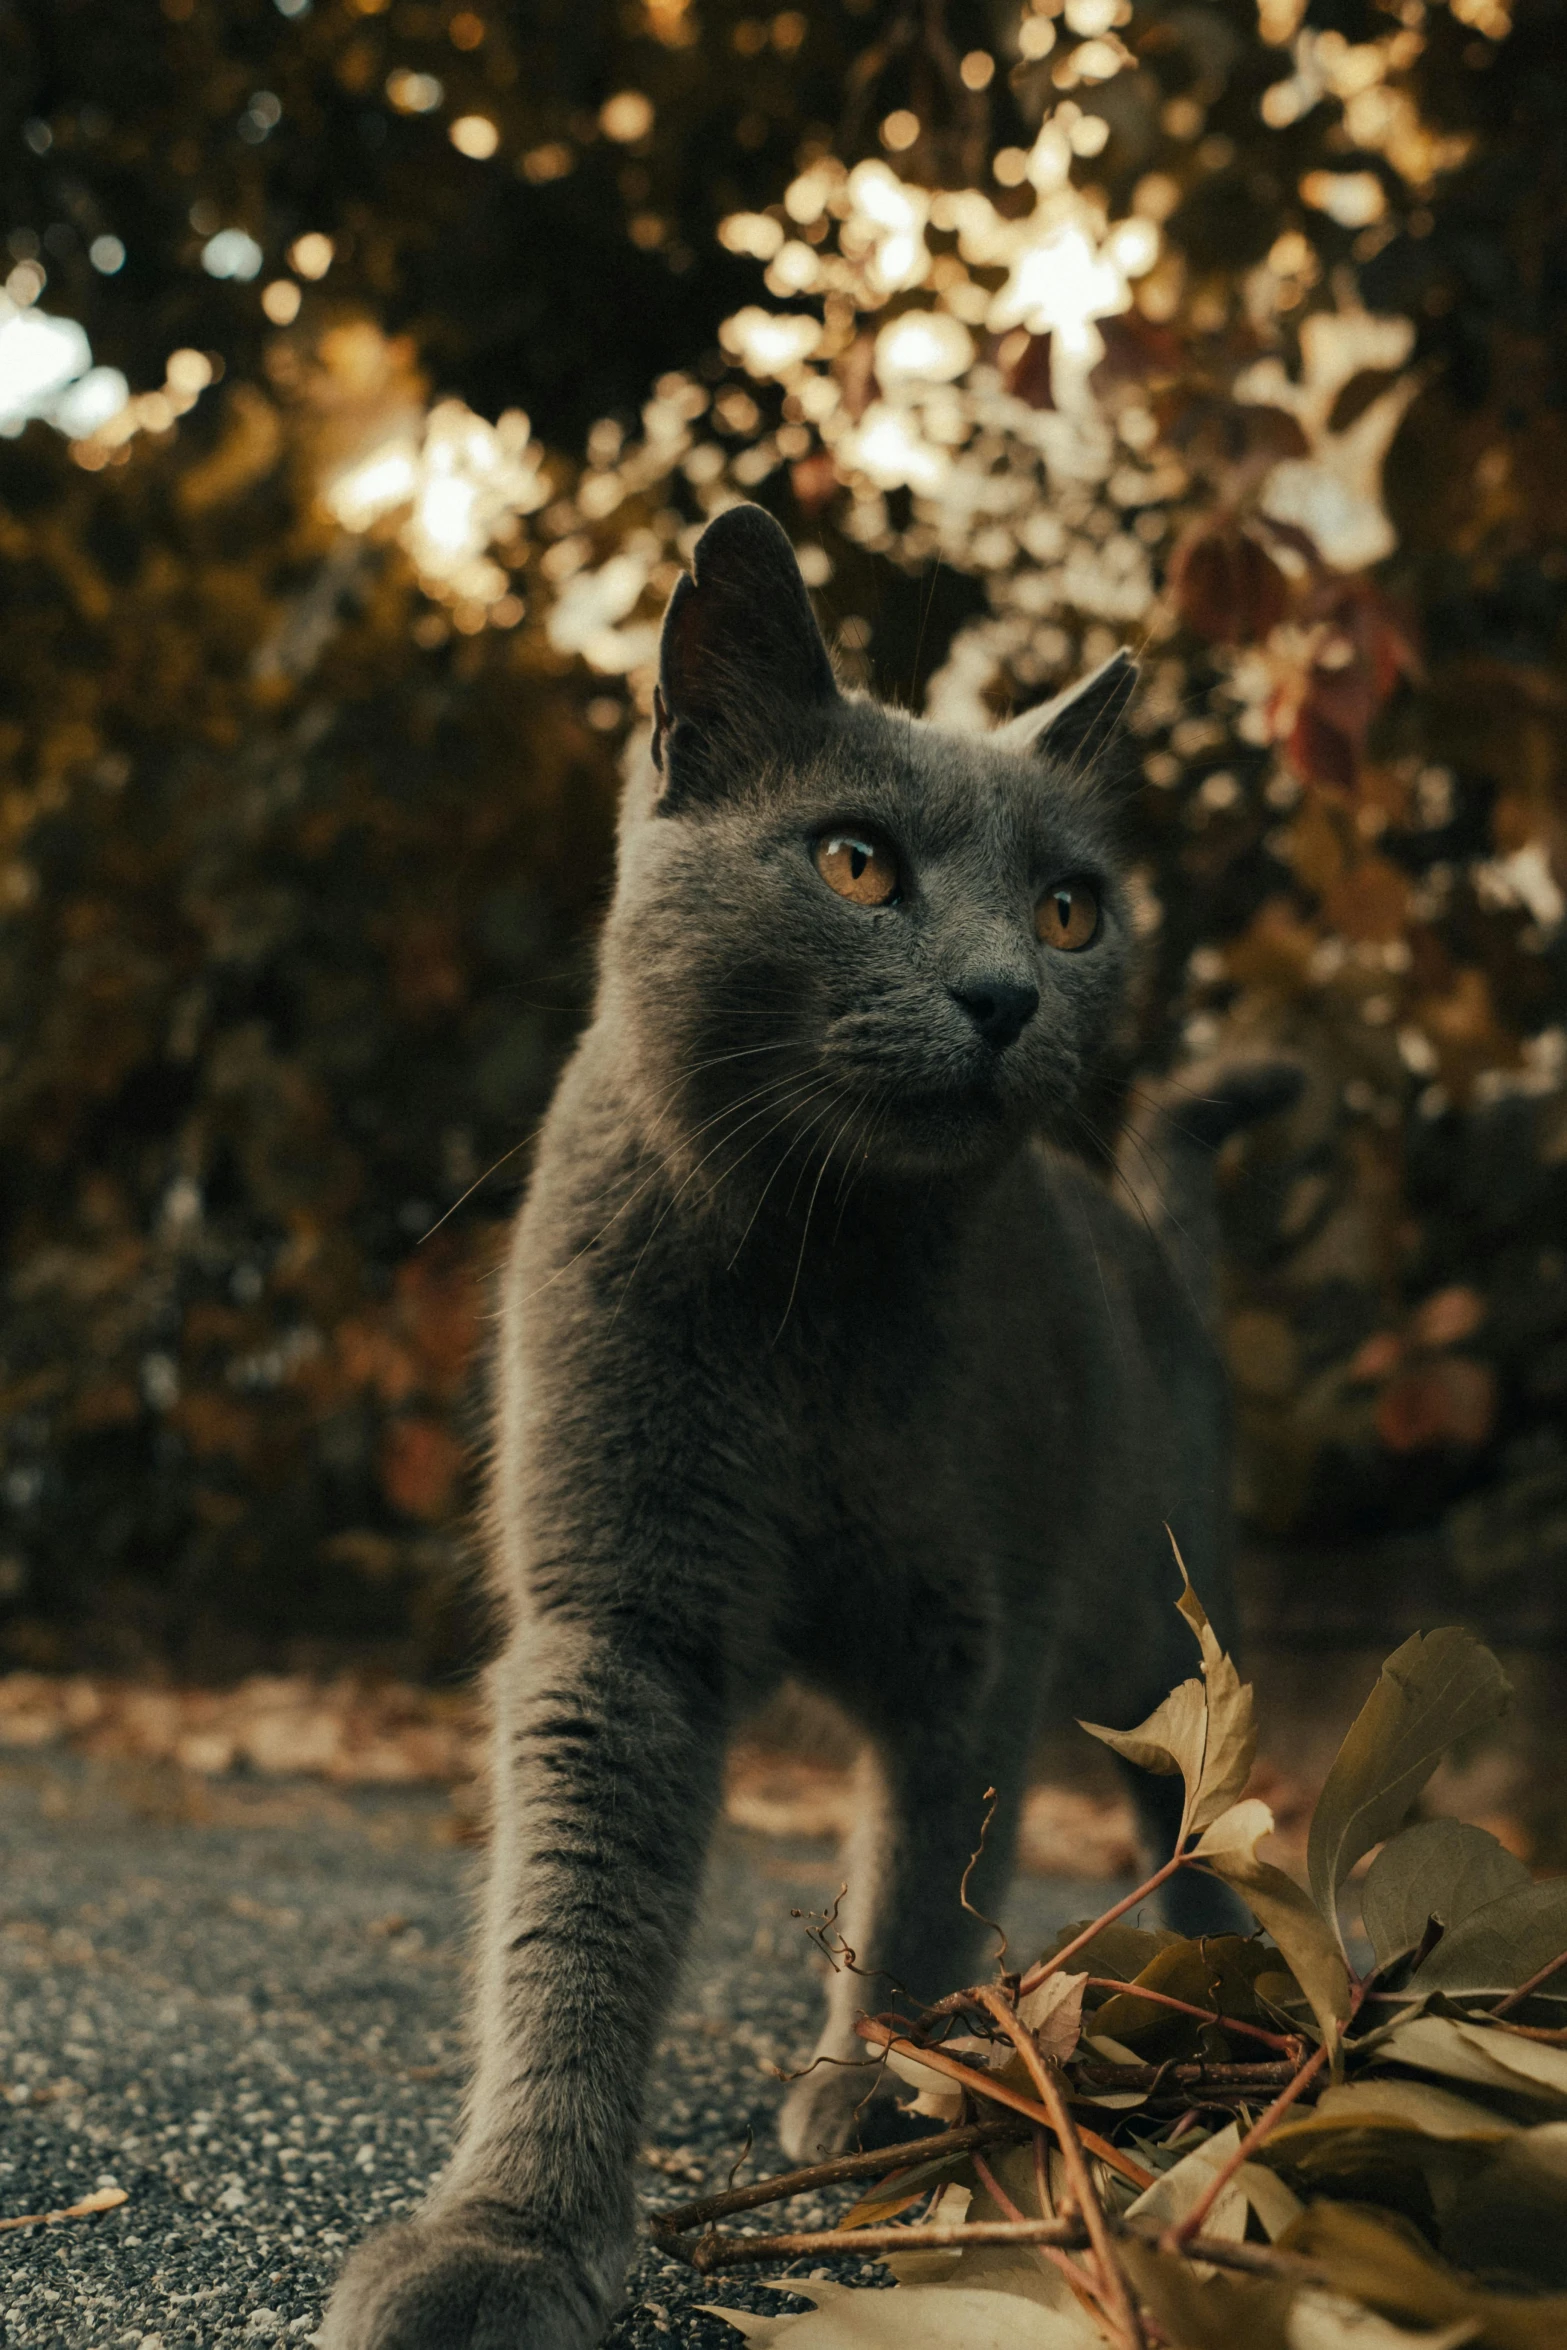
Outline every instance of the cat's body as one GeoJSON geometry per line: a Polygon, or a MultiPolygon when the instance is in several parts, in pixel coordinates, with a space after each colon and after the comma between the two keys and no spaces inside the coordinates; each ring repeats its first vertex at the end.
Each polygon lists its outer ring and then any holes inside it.
{"type": "MultiPolygon", "coordinates": [[[[967,742],[836,695],[782,535],[749,508],[715,525],[669,615],[655,757],[630,787],[597,1015],[557,1093],[504,1279],[491,1511],[493,1556],[513,1633],[495,1672],[494,1856],[480,1951],[477,2080],[460,2150],[420,2220],[373,2239],[349,2266],[326,2323],[330,2350],[585,2350],[609,2321],[629,2251],[645,2074],[694,1914],[727,1738],[788,1673],[829,1692],[867,1733],[866,1813],[847,1856],[842,1928],[861,1964],[928,1998],[971,1980],[982,1954],[957,1890],[993,1785],[1002,1802],[971,1897],[984,1910],[1004,1883],[1029,1744],[1043,1708],[1137,1720],[1186,1672],[1164,1521],[1171,1523],[1223,1638],[1228,1631],[1223,1380],[1193,1303],[1160,1242],[1062,1148],[1078,1134],[1076,1097],[1106,1048],[1128,950],[1109,809],[1092,784],[1090,752],[1125,695],[1116,671],[1034,733],[967,742]]],[[[868,2075],[821,2064],[791,2094],[784,2136],[800,2153],[843,2143],[868,2075]]],[[[837,1976],[823,2053],[853,2060],[861,1982],[837,1976]]]]}

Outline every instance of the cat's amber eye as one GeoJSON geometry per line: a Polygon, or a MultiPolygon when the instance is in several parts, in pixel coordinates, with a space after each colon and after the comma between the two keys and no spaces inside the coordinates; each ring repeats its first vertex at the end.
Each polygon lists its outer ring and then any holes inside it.
{"type": "Polygon", "coordinates": [[[896,859],[886,846],[863,834],[852,832],[832,832],[819,838],[815,847],[815,861],[822,878],[837,895],[861,906],[876,907],[890,903],[898,894],[899,872],[896,859]]]}
{"type": "Polygon", "coordinates": [[[1100,922],[1100,903],[1092,887],[1081,879],[1054,886],[1037,904],[1035,917],[1036,933],[1044,944],[1065,951],[1077,951],[1090,945],[1098,933],[1100,922]]]}

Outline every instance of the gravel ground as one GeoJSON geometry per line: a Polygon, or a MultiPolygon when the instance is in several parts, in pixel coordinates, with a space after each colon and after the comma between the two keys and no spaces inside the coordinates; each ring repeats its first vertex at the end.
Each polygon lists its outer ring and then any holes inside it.
{"type": "MultiPolygon", "coordinates": [[[[476,1852],[453,1841],[451,1807],[439,1792],[344,1793],[307,1785],[203,1784],[162,1769],[113,1768],[49,1755],[0,1767],[0,2082],[5,2100],[0,2215],[51,2212],[109,2186],[129,2199],[101,2217],[9,2231],[0,2241],[0,2344],[17,2350],[217,2350],[217,2345],[309,2342],[344,2250],[374,2221],[411,2208],[440,2167],[452,2140],[461,2089],[462,1955],[476,1852]]],[[[752,2130],[755,2166],[783,2167],[772,2127],[781,2093],[767,2066],[800,2062],[813,2036],[819,1996],[811,1950],[791,1910],[822,1911],[837,1886],[831,1846],[724,1831],[715,1854],[699,1943],[660,2054],[643,2176],[649,2208],[721,2185],[752,2130]]],[[[777,2310],[780,2301],[750,2279],[699,2280],[649,2247],[635,2269],[613,2350],[677,2343],[734,2350],[740,2337],[695,2305],[715,2301],[777,2310]]],[[[1114,1897],[1108,1888],[1023,1880],[1007,1916],[1021,1947],[1114,1897]]],[[[839,2263],[831,2274],[884,2282],[884,2271],[839,2263]]]]}

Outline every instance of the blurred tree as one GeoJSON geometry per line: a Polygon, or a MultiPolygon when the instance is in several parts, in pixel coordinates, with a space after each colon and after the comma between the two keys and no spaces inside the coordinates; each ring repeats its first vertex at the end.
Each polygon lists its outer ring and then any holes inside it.
{"type": "Polygon", "coordinates": [[[1557,0],[1397,0],[1045,0],[1043,7],[816,4],[758,16],[707,0],[514,9],[365,0],[177,0],[100,10],[57,0],[0,17],[8,292],[0,323],[0,561],[6,566],[0,952],[4,1639],[20,1662],[169,1660],[191,1673],[344,1650],[439,1666],[471,1640],[459,1561],[485,1263],[587,985],[586,943],[607,874],[616,751],[645,691],[656,608],[702,515],[735,494],[765,497],[796,530],[847,672],[959,716],[1044,687],[1127,632],[1150,639],[1140,834],[1152,965],[1128,1065],[1264,1038],[1301,1051],[1313,1083],[1295,1124],[1233,1171],[1231,1345],[1246,1421],[1246,1506],[1276,1531],[1447,1520],[1454,1553],[1477,1578],[1567,1562],[1563,724],[1567,54],[1557,0]]]}

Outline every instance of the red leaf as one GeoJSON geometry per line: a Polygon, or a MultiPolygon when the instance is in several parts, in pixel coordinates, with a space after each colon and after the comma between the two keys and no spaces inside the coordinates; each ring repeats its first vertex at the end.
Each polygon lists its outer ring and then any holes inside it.
{"type": "Polygon", "coordinates": [[[429,1521],[440,1518],[452,1506],[463,1465],[463,1449],[448,1429],[435,1419],[408,1417],[395,1421],[388,1433],[381,1464],[383,1489],[395,1508],[407,1515],[429,1521]]]}
{"type": "Polygon", "coordinates": [[[791,481],[795,498],[803,513],[813,518],[831,499],[837,486],[837,478],[831,456],[823,450],[795,462],[791,468],[791,481]]]}
{"type": "Polygon", "coordinates": [[[1389,1450],[1403,1454],[1446,1443],[1471,1448],[1484,1442],[1494,1425],[1497,1403],[1495,1375],[1489,1366],[1466,1357],[1450,1356],[1414,1366],[1390,1384],[1378,1400],[1375,1416],[1376,1431],[1389,1450]]]}
{"type": "Polygon", "coordinates": [[[1288,585],[1281,570],[1259,542],[1242,529],[1203,525],[1180,545],[1172,561],[1172,584],[1182,619],[1196,632],[1211,641],[1236,644],[1262,641],[1283,617],[1288,601],[1288,585]]]}
{"type": "Polygon", "coordinates": [[[1028,336],[1022,348],[1004,371],[1003,382],[1007,391],[1037,409],[1053,409],[1055,405],[1051,381],[1051,336],[1047,333],[1028,336]]]}

